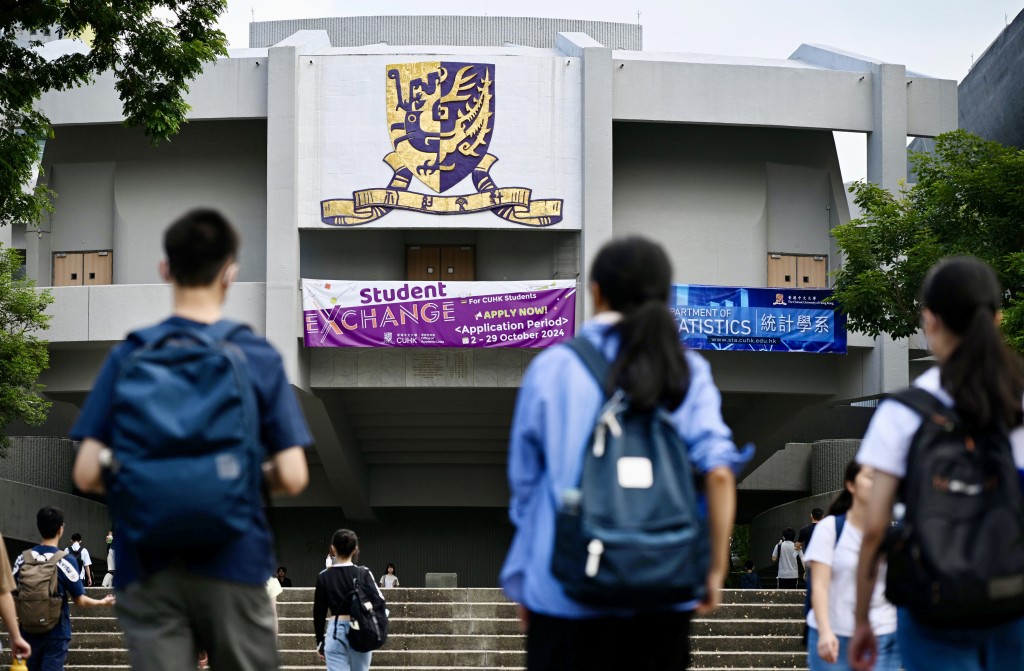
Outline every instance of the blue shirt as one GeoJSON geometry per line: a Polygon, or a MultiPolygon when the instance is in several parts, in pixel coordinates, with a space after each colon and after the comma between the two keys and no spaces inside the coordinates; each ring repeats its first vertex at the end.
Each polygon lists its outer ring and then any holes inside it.
{"type": "MultiPolygon", "coordinates": [[[[62,640],[70,640],[72,636],[69,608],[68,595],[72,600],[86,593],[79,575],[79,566],[73,557],[69,555],[59,560],[57,569],[58,581],[58,593],[63,600],[59,624],[45,634],[28,634],[22,630],[24,636],[39,638],[62,640]]],[[[30,549],[37,559],[49,560],[55,553],[59,552],[59,548],[52,546],[38,545],[30,549]]],[[[20,569],[25,560],[23,554],[19,554],[13,565],[13,574],[16,581],[20,580],[20,569]]]]}
{"type": "MultiPolygon", "coordinates": [[[[244,584],[263,585],[274,568],[272,536],[264,512],[259,509],[254,515],[251,531],[237,539],[215,548],[178,555],[151,549],[144,551],[131,545],[123,534],[115,533],[113,546],[117,559],[117,570],[114,574],[115,588],[122,588],[140,579],[143,572],[157,571],[179,560],[187,570],[206,577],[244,584]]],[[[249,364],[260,416],[261,442],[269,456],[291,447],[311,445],[312,439],[294,392],[287,380],[280,356],[266,340],[248,331],[233,335],[231,341],[240,348],[249,364]]],[[[106,360],[70,434],[75,441],[89,437],[111,446],[113,428],[111,413],[116,378],[122,363],[138,345],[130,340],[117,346],[106,360]]],[[[161,323],[169,328],[184,327],[202,330],[208,325],[173,316],[161,323]]]]}
{"type": "MultiPolygon", "coordinates": [[[[501,572],[501,585],[510,599],[526,606],[531,611],[562,618],[578,619],[630,613],[584,606],[567,597],[551,570],[558,492],[577,487],[582,473],[583,456],[605,395],[577,355],[566,346],[557,346],[542,352],[528,367],[518,394],[510,438],[508,472],[511,493],[510,517],[517,530],[501,572]]],[[[712,380],[709,363],[692,351],[684,353],[690,370],[690,383],[686,398],[671,416],[689,451],[689,458],[701,474],[722,466],[739,469],[751,456],[737,452],[729,429],[721,418],[719,393],[712,380]]],[[[596,344],[610,361],[615,357],[619,338],[609,323],[597,320],[584,324],[580,333],[596,344]]],[[[696,603],[679,604],[678,609],[693,609],[696,603]]]]}

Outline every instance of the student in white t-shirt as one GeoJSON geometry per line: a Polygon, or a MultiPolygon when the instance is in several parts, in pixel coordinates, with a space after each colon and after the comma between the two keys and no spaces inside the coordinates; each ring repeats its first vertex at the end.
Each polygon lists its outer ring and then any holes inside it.
{"type": "Polygon", "coordinates": [[[771,558],[774,563],[778,563],[778,588],[783,589],[794,589],[798,588],[799,570],[799,565],[803,560],[801,549],[797,547],[795,543],[796,533],[794,529],[786,527],[783,532],[783,537],[773,550],[771,558]]]}
{"type": "MultiPolygon", "coordinates": [[[[913,383],[955,411],[967,425],[981,427],[1000,425],[1013,428],[1009,437],[1018,472],[1024,479],[1024,433],[1021,400],[1024,393],[1024,361],[1009,349],[999,329],[1004,295],[995,272],[985,263],[973,257],[951,257],[934,266],[925,279],[920,297],[922,329],[938,365],[922,375],[913,383]]],[[[850,665],[859,671],[872,670],[877,643],[868,621],[869,598],[880,581],[874,573],[877,552],[888,527],[900,482],[907,475],[907,462],[912,440],[922,421],[919,415],[899,402],[888,400],[879,404],[861,444],[856,460],[875,469],[876,475],[866,511],[857,586],[856,627],[850,646],[850,665]]],[[[972,627],[934,627],[919,619],[905,607],[897,608],[899,646],[906,671],[996,671],[1024,669],[1024,617],[1001,624],[972,627]]]]}
{"type": "MultiPolygon", "coordinates": [[[[847,660],[849,643],[855,629],[854,609],[856,602],[856,574],[860,551],[865,507],[871,492],[875,470],[852,461],[845,470],[844,489],[832,504],[826,517],[819,522],[804,554],[812,583],[811,593],[812,607],[807,616],[808,631],[808,664],[810,671],[847,671],[851,668],[847,660]],[[837,530],[840,526],[841,530],[837,543],[837,530]]],[[[874,671],[899,671],[901,664],[896,635],[897,623],[896,609],[884,596],[885,564],[879,568],[881,576],[872,595],[869,614],[871,627],[878,643],[878,656],[874,671]]]]}
{"type": "Polygon", "coordinates": [[[399,587],[399,581],[395,572],[396,570],[394,563],[388,563],[384,574],[380,578],[379,583],[382,588],[390,588],[399,587]]]}

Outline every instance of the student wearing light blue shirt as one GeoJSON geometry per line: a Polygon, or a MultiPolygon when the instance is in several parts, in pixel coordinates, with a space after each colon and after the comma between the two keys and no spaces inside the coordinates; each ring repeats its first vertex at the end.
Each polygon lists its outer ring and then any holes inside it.
{"type": "Polygon", "coordinates": [[[580,331],[612,361],[611,377],[637,405],[668,408],[698,472],[706,478],[706,498],[700,501],[709,523],[712,556],[706,601],[676,604],[672,610],[653,613],[585,606],[568,597],[551,571],[556,515],[556,492],[578,486],[584,453],[605,395],[577,355],[566,346],[551,347],[536,358],[525,373],[513,419],[509,451],[510,517],[517,530],[500,576],[505,593],[520,606],[520,617],[527,634],[527,666],[530,671],[553,669],[686,669],[689,657],[689,623],[692,611],[707,612],[719,605],[721,588],[728,568],[728,541],[735,510],[735,473],[750,457],[737,451],[720,412],[720,395],[711,377],[710,366],[702,357],[681,347],[667,303],[673,271],[662,247],[642,237],[616,239],[601,249],[590,272],[595,315],[580,331]],[[642,650],[635,647],[636,641],[645,641],[642,650]]]}

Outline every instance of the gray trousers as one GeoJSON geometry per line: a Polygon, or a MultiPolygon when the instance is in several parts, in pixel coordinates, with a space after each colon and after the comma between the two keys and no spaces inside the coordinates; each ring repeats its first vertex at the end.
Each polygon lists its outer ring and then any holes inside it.
{"type": "Polygon", "coordinates": [[[275,671],[279,668],[274,611],[264,585],[244,585],[197,576],[177,567],[171,567],[117,592],[115,611],[126,638],[132,671],[178,671],[195,668],[199,651],[207,650],[211,667],[219,671],[275,671]]]}

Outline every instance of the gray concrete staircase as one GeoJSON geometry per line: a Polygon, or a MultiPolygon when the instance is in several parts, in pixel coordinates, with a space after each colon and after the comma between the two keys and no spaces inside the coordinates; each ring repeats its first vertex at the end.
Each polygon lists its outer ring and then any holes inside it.
{"type": "MultiPolygon", "coordinates": [[[[381,671],[453,670],[464,671],[511,671],[525,668],[524,638],[519,634],[514,608],[497,589],[394,589],[386,592],[391,616],[391,632],[387,646],[374,653],[372,668],[381,671]]],[[[706,671],[774,671],[782,669],[806,669],[806,654],[801,647],[803,591],[725,590],[723,607],[710,616],[695,620],[692,631],[693,660],[691,668],[706,671]]],[[[123,637],[110,609],[73,610],[73,638],[66,671],[125,670],[129,668],[123,637]]],[[[280,657],[283,671],[307,671],[324,668],[315,652],[312,630],[312,588],[287,589],[278,599],[280,657]]],[[[0,656],[0,669],[10,663],[8,650],[0,656]]],[[[101,597],[107,590],[89,589],[90,596],[101,597]]],[[[1,638],[6,647],[6,632],[1,638]]]]}

